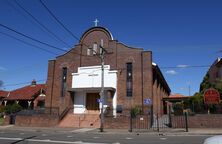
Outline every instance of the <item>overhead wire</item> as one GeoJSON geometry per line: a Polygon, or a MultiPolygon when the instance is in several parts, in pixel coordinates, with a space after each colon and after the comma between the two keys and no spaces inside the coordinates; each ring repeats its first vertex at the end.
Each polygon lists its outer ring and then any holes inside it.
{"type": "Polygon", "coordinates": [[[41,4],[48,12],[57,22],[58,23],[68,32],[71,36],[77,40],[78,40],[80,39],[76,36],[63,24],[53,13],[46,5],[42,0],[39,0],[39,1],[41,4]]]}
{"type": "Polygon", "coordinates": [[[27,14],[37,23],[46,31],[50,34],[54,36],[57,40],[58,41],[59,41],[65,45],[69,47],[72,47],[60,38],[54,33],[43,24],[26,9],[16,0],[14,0],[15,4],[19,7],[27,14]]]}
{"type": "Polygon", "coordinates": [[[0,26],[5,28],[6,29],[7,29],[14,32],[15,33],[16,33],[31,40],[42,44],[49,47],[59,50],[65,52],[63,51],[67,51],[65,50],[60,48],[52,45],[45,42],[43,42],[34,38],[31,37],[18,31],[7,26],[1,23],[0,22],[0,26]]]}
{"type": "Polygon", "coordinates": [[[0,34],[4,35],[11,38],[23,43],[27,45],[29,45],[36,48],[49,53],[54,55],[58,55],[58,54],[52,51],[45,49],[33,44],[27,42],[23,40],[17,38],[13,36],[0,31],[0,34]]]}

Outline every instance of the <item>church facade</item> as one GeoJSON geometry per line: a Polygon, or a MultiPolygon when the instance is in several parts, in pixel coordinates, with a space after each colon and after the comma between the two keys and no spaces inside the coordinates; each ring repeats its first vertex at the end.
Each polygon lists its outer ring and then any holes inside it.
{"type": "Polygon", "coordinates": [[[66,115],[86,115],[92,113],[101,113],[101,105],[103,102],[104,111],[107,109],[111,110],[113,117],[117,117],[119,112],[125,109],[129,109],[135,106],[139,106],[143,109],[148,105],[153,105],[153,114],[164,114],[164,109],[165,105],[161,98],[168,97],[170,93],[170,89],[159,68],[152,60],[152,52],[143,50],[142,48],[138,48],[130,47],[114,39],[110,31],[103,27],[96,26],[89,29],[83,34],[78,44],[68,52],[62,55],[57,57],[53,60],[49,60],[48,65],[47,89],[45,105],[47,107],[59,107],[59,113],[66,115]],[[104,55],[104,99],[101,99],[100,94],[102,81],[101,62],[99,55],[101,53],[102,47],[106,53],[104,55]]]}

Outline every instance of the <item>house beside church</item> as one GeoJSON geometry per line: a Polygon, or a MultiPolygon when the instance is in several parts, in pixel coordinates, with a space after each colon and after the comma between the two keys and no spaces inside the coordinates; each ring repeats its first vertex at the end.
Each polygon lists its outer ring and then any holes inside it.
{"type": "MultiPolygon", "coordinates": [[[[2,99],[2,105],[7,105],[15,103],[19,104],[23,109],[27,109],[44,108],[45,106],[45,101],[46,85],[44,84],[37,84],[35,80],[34,79],[31,83],[31,84],[25,86],[17,89],[5,92],[0,92],[0,94],[2,93],[4,97],[2,99]]],[[[0,96],[1,98],[1,94],[0,96]]]]}

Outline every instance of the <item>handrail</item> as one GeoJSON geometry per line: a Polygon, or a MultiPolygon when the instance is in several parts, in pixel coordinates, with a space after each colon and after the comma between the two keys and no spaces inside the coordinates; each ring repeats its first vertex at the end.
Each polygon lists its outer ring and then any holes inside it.
{"type": "Polygon", "coordinates": [[[70,107],[66,107],[63,111],[59,116],[59,120],[61,121],[65,116],[72,108],[72,106],[68,106],[70,107]]]}

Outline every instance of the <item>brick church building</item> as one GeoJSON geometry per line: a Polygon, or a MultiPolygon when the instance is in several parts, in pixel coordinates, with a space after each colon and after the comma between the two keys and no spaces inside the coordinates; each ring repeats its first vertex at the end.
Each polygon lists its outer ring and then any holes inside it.
{"type": "Polygon", "coordinates": [[[75,126],[74,122],[77,115],[80,119],[82,115],[86,116],[92,114],[97,114],[97,117],[90,117],[87,121],[95,121],[99,116],[101,105],[100,101],[101,79],[101,61],[98,55],[101,51],[100,47],[102,46],[106,52],[104,60],[104,98],[103,102],[105,111],[109,109],[114,117],[118,117],[118,113],[135,106],[140,106],[143,110],[148,104],[153,104],[153,114],[162,114],[166,113],[166,108],[164,103],[162,100],[163,97],[168,97],[170,93],[170,89],[161,72],[157,65],[152,60],[152,52],[139,48],[130,47],[114,39],[110,31],[103,27],[96,26],[91,28],[84,32],[78,44],[68,52],[62,55],[57,57],[53,60],[49,60],[48,65],[47,89],[46,95],[45,106],[52,108],[59,107],[59,114],[64,116],[59,125],[68,127],[71,126],[75,126]],[[148,99],[149,103],[145,103],[148,99]]]}

